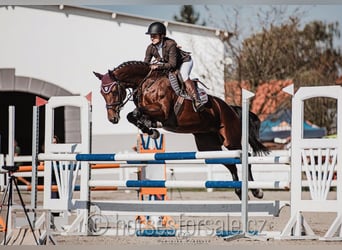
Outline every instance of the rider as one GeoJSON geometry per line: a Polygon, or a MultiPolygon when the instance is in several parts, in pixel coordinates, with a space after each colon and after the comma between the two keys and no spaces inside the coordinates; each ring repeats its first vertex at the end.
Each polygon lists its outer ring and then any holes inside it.
{"type": "Polygon", "coordinates": [[[154,22],[149,25],[148,30],[145,34],[150,35],[152,43],[147,47],[144,62],[151,63],[153,56],[157,63],[151,65],[151,70],[164,70],[173,71],[179,69],[183,80],[185,84],[186,90],[192,99],[196,110],[200,111],[202,107],[202,104],[199,98],[194,82],[190,78],[190,74],[193,66],[193,62],[190,53],[182,51],[177,45],[177,43],[173,39],[166,37],[166,28],[164,24],[160,22],[154,22]]]}

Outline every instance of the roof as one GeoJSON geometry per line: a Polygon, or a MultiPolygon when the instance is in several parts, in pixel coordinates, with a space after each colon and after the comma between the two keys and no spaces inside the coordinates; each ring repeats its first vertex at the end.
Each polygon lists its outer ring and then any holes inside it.
{"type": "MultiPolygon", "coordinates": [[[[251,102],[251,106],[250,110],[258,115],[259,119],[263,121],[269,115],[273,113],[281,106],[290,99],[290,96],[286,93],[281,90],[294,82],[291,80],[273,80],[261,84],[256,88],[255,95],[251,102]]],[[[226,102],[229,104],[241,105],[241,88],[250,89],[250,84],[246,81],[239,82],[235,81],[225,83],[226,102]]]]}
{"type": "Polygon", "coordinates": [[[336,81],[335,83],[338,85],[342,85],[342,76],[340,76],[336,81]]]}
{"type": "MultiPolygon", "coordinates": [[[[255,91],[255,96],[252,100],[250,110],[256,114],[257,114],[261,121],[262,121],[260,131],[260,139],[263,141],[273,141],[275,138],[286,139],[291,136],[291,110],[287,109],[287,103],[290,102],[290,95],[281,90],[294,82],[291,80],[273,80],[269,82],[260,84],[255,91]]],[[[247,81],[237,82],[239,81],[225,82],[226,100],[228,104],[241,105],[241,88],[250,89],[250,85],[247,81]]],[[[326,136],[327,133],[326,128],[321,128],[307,121],[303,122],[304,138],[320,138],[326,136]]],[[[342,76],[337,79],[335,83],[342,86],[342,76]]]]}
{"type": "Polygon", "coordinates": [[[180,22],[164,20],[153,18],[136,15],[129,14],[93,8],[81,6],[67,5],[26,5],[21,7],[40,9],[49,11],[53,11],[63,13],[66,15],[77,15],[96,18],[121,23],[125,23],[137,25],[142,26],[148,26],[151,22],[155,21],[159,21],[164,23],[168,30],[176,31],[179,30],[194,34],[198,33],[198,34],[217,37],[222,40],[223,39],[227,39],[231,33],[227,31],[219,29],[198,25],[191,24],[180,22]]]}

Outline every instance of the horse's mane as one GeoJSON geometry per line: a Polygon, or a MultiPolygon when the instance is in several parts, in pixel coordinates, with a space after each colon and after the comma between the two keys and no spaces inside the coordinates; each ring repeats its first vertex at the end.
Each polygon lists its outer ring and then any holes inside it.
{"type": "Polygon", "coordinates": [[[120,69],[127,66],[136,65],[147,66],[148,68],[149,64],[143,61],[126,61],[128,62],[124,62],[120,64],[120,65],[115,68],[114,69],[113,71],[120,69]]]}
{"type": "MultiPolygon", "coordinates": [[[[136,66],[147,67],[149,69],[150,64],[143,61],[137,61],[131,60],[133,61],[127,61],[122,63],[112,70],[114,71],[119,70],[125,67],[130,66],[136,66]]],[[[168,72],[163,70],[156,70],[151,73],[150,77],[154,78],[157,77],[166,77],[168,76],[168,72]]]]}

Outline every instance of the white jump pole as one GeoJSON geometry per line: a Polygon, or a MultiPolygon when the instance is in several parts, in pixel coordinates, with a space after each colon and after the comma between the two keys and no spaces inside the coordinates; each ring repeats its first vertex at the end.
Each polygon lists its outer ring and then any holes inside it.
{"type": "MultiPolygon", "coordinates": [[[[33,106],[33,110],[32,131],[32,168],[31,183],[32,187],[31,198],[31,207],[34,209],[38,208],[37,207],[37,194],[38,174],[38,167],[37,169],[38,162],[38,158],[37,158],[39,146],[39,107],[35,106],[33,106]]],[[[32,222],[35,223],[35,220],[32,222]]]]}
{"type": "MultiPolygon", "coordinates": [[[[15,143],[15,107],[13,106],[9,106],[8,109],[9,121],[8,126],[9,124],[8,131],[8,155],[6,158],[6,165],[13,168],[14,164],[15,143]]],[[[6,239],[12,234],[12,223],[13,225],[12,216],[12,208],[13,207],[8,204],[8,211],[7,212],[9,216],[7,217],[6,222],[7,233],[5,232],[3,243],[8,242],[10,238],[6,239]]],[[[10,175],[6,174],[6,178],[7,178],[6,183],[6,184],[8,188],[10,184],[7,177],[8,177],[10,175]]],[[[8,193],[7,195],[13,195],[9,193],[8,193]]]]}
{"type": "Polygon", "coordinates": [[[255,94],[246,90],[242,89],[242,180],[243,178],[242,185],[242,206],[241,204],[242,210],[242,234],[244,235],[248,233],[248,173],[248,149],[249,119],[249,99],[253,97],[255,94]]]}
{"type": "Polygon", "coordinates": [[[242,141],[241,139],[242,147],[242,153],[241,157],[242,169],[242,182],[241,213],[242,229],[240,233],[236,235],[230,236],[224,238],[225,240],[229,240],[246,237],[250,237],[246,234],[248,234],[248,173],[248,150],[249,118],[249,99],[253,97],[254,93],[251,92],[244,89],[242,89],[242,141]]]}
{"type": "Polygon", "coordinates": [[[8,113],[9,111],[9,119],[8,138],[8,156],[6,160],[6,165],[9,166],[14,166],[14,160],[15,140],[15,107],[13,106],[9,106],[8,113]]]}

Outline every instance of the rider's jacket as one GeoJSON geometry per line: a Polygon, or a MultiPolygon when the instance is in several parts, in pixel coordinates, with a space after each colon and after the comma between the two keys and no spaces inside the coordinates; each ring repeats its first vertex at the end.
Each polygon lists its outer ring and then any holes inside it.
{"type": "Polygon", "coordinates": [[[182,50],[178,47],[176,42],[172,39],[165,36],[162,42],[162,55],[159,55],[157,46],[152,44],[152,43],[147,47],[144,61],[147,63],[151,63],[153,57],[158,63],[158,69],[173,71],[177,69],[179,69],[183,62],[191,61],[191,57],[189,52],[186,52],[182,50]]]}

